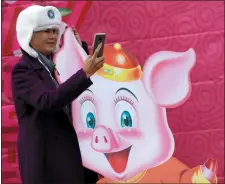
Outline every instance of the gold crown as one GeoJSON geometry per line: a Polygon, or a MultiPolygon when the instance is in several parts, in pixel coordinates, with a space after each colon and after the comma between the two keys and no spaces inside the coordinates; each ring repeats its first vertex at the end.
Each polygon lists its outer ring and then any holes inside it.
{"type": "Polygon", "coordinates": [[[96,72],[99,75],[107,79],[118,82],[128,82],[137,80],[141,78],[142,72],[140,65],[136,62],[136,60],[133,56],[123,49],[119,43],[115,43],[113,47],[111,46],[105,46],[104,50],[104,54],[105,62],[103,67],[96,72]]]}

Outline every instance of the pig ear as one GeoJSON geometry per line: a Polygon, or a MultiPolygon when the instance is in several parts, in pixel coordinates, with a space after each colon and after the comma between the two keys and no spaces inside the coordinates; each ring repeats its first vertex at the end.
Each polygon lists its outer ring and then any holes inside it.
{"type": "Polygon", "coordinates": [[[155,99],[156,103],[166,108],[171,108],[176,107],[180,105],[186,101],[189,96],[191,92],[190,72],[193,67],[195,63],[196,58],[195,53],[193,49],[190,49],[185,52],[180,52],[164,51],[158,52],[154,54],[148,58],[145,65],[143,69],[143,81],[147,91],[151,94],[154,99],[155,99]]]}
{"type": "Polygon", "coordinates": [[[72,29],[71,28],[67,28],[62,36],[62,45],[60,49],[56,52],[54,56],[53,61],[56,65],[56,70],[57,68],[58,72],[55,72],[56,78],[59,83],[65,82],[65,81],[80,69],[83,67],[83,63],[87,57],[86,53],[78,42],[75,37],[72,29]]]}

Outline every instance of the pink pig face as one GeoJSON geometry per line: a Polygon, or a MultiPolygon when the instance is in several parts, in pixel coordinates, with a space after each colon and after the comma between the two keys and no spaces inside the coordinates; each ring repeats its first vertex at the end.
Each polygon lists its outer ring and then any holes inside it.
{"type": "Polygon", "coordinates": [[[82,156],[84,166],[96,171],[106,177],[118,180],[121,179],[128,179],[132,176],[144,170],[164,162],[172,155],[174,148],[174,142],[172,134],[166,122],[162,116],[165,112],[161,107],[157,105],[147,93],[141,80],[133,82],[126,82],[122,83],[111,81],[95,75],[92,79],[94,84],[79,97],[73,105],[74,125],[78,135],[82,156]]]}
{"type": "MultiPolygon", "coordinates": [[[[189,73],[195,62],[195,52],[190,48],[188,51],[182,53],[166,51],[156,53],[148,58],[144,67],[142,77],[138,80],[131,82],[117,82],[106,79],[96,74],[90,78],[94,84],[82,94],[72,103],[73,123],[78,136],[84,166],[101,174],[105,177],[115,180],[127,180],[141,172],[161,164],[168,160],[172,155],[174,151],[174,140],[166,118],[166,108],[179,106],[186,100],[191,91],[189,79],[189,73]]],[[[60,73],[59,80],[63,82],[82,67],[82,63],[86,57],[84,52],[73,37],[72,31],[68,28],[64,35],[64,47],[55,55],[55,62],[60,73]],[[79,62],[74,63],[73,58],[78,58],[79,62]]]]}

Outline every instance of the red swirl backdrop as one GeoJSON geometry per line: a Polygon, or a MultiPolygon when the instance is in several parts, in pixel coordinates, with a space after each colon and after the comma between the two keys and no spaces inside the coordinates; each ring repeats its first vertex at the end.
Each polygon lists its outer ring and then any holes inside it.
{"type": "Polygon", "coordinates": [[[192,93],[188,101],[183,105],[177,108],[167,110],[168,121],[175,137],[175,151],[174,156],[190,167],[193,167],[204,163],[206,159],[210,157],[218,159],[219,169],[218,171],[219,183],[223,183],[224,179],[224,2],[214,1],[141,1],[136,1],[124,2],[115,1],[111,2],[93,2],[92,6],[88,12],[80,30],[81,37],[87,41],[91,46],[93,39],[93,35],[97,32],[107,32],[107,44],[118,42],[138,58],[142,66],[148,56],[158,51],[163,50],[184,51],[192,47],[195,51],[197,56],[197,62],[191,73],[191,79],[193,88],[192,93]]]}
{"type": "MultiPolygon", "coordinates": [[[[191,79],[193,87],[192,93],[188,101],[183,105],[177,108],[167,110],[168,122],[175,136],[176,146],[174,156],[190,167],[202,164],[206,159],[210,157],[218,159],[219,169],[218,171],[219,183],[224,183],[224,1],[218,1],[141,1],[120,2],[118,1],[99,1],[87,2],[81,1],[76,2],[72,1],[39,1],[38,4],[51,4],[61,8],[66,8],[73,11],[69,15],[64,17],[65,22],[76,25],[82,39],[86,41],[91,48],[93,37],[96,32],[107,32],[107,43],[112,44],[118,42],[126,49],[136,56],[142,66],[148,56],[160,50],[165,50],[184,51],[192,47],[196,52],[197,58],[197,62],[191,74],[191,79]],[[80,7],[78,11],[75,7],[80,7]]],[[[2,6],[3,35],[7,35],[2,40],[2,50],[3,54],[2,61],[2,138],[2,169],[3,183],[19,183],[17,158],[15,146],[16,148],[17,125],[10,88],[10,72],[18,57],[15,57],[18,46],[15,42],[15,23],[16,17],[23,7],[29,5],[29,2],[19,1],[13,4],[8,4],[4,2],[2,6]]]]}

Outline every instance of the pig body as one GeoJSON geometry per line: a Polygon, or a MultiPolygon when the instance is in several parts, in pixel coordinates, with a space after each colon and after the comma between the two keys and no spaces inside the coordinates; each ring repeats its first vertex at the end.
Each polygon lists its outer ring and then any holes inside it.
{"type": "MultiPolygon", "coordinates": [[[[184,184],[191,183],[199,183],[204,184],[202,183],[208,184],[210,183],[204,176],[200,175],[201,179],[199,182],[194,182],[193,179],[194,174],[200,171],[200,166],[195,167],[193,168],[189,168],[185,165],[172,156],[169,160],[162,164],[158,166],[145,170],[129,179],[121,181],[122,180],[113,180],[108,178],[104,178],[100,179],[97,183],[99,184],[126,183],[155,183],[153,184],[160,183],[186,183],[184,184]]],[[[211,183],[217,183],[217,177],[215,176],[211,179],[211,183]]]]}
{"type": "MultiPolygon", "coordinates": [[[[184,103],[190,95],[191,89],[189,74],[195,63],[195,53],[192,48],[185,52],[162,51],[154,54],[148,58],[146,62],[140,77],[129,81],[120,81],[112,80],[97,73],[91,77],[93,85],[76,99],[72,104],[72,108],[73,124],[77,133],[82,157],[83,165],[105,177],[98,183],[128,182],[132,183],[167,182],[190,182],[195,172],[199,170],[201,166],[191,169],[186,166],[172,157],[175,146],[174,139],[166,118],[166,108],[174,108],[184,103]]],[[[57,53],[54,58],[58,70],[60,74],[57,78],[59,82],[63,82],[83,66],[83,62],[87,56],[75,39],[72,30],[68,27],[63,37],[64,42],[62,47],[57,53]]],[[[121,70],[117,68],[114,72],[115,76],[121,70]]],[[[121,62],[121,56],[119,57],[121,62]]]]}

